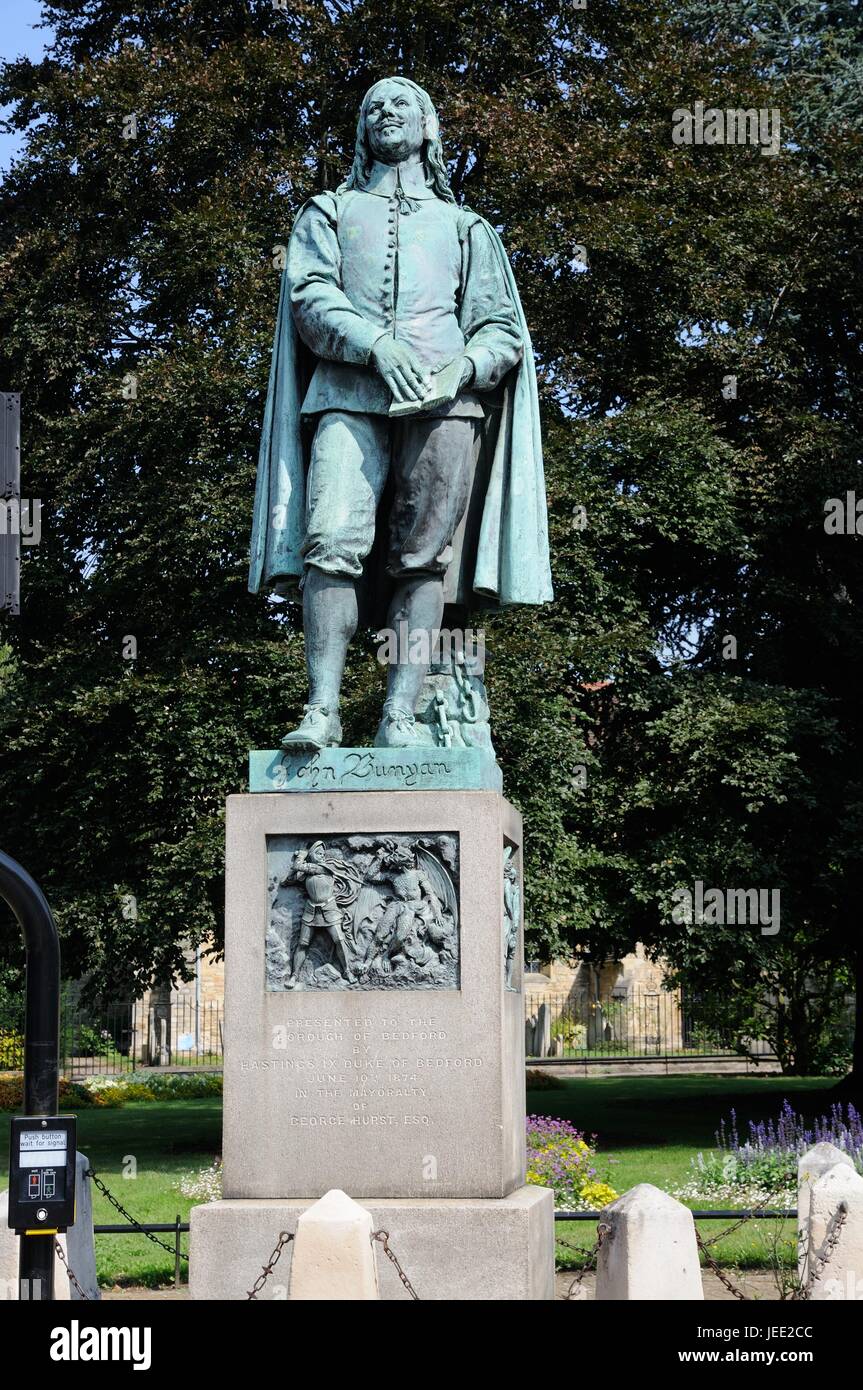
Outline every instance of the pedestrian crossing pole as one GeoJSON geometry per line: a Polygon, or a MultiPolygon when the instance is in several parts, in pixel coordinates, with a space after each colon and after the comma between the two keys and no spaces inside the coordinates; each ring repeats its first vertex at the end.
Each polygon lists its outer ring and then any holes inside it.
{"type": "MultiPolygon", "coordinates": [[[[24,939],[26,952],[26,1005],[24,1059],[24,1114],[28,1117],[56,1117],[59,1099],[59,1032],[60,954],[59,939],[53,916],[43,893],[31,876],[17,861],[0,850],[0,892],[17,919],[24,939]]],[[[53,1221],[49,1219],[45,1230],[28,1229],[20,1233],[19,1280],[19,1299],[53,1300],[54,1295],[54,1250],[56,1235],[53,1221]]],[[[10,1190],[10,1221],[13,1195],[10,1190]]]]}

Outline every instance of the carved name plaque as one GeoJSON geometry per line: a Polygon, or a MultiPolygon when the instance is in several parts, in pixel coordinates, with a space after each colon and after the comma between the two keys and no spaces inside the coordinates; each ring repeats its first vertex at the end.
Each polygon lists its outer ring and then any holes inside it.
{"type": "Polygon", "coordinates": [[[492,751],[483,747],[440,747],[428,746],[404,750],[380,748],[326,748],[314,753],[304,752],[290,753],[283,750],[252,750],[249,755],[249,792],[322,793],[361,791],[428,790],[502,790],[502,774],[492,751]]]}
{"type": "Polygon", "coordinates": [[[269,905],[266,942],[266,986],[268,990],[450,990],[459,988],[459,847],[456,833],[439,832],[419,834],[365,835],[326,835],[313,840],[296,834],[267,837],[269,905]]]}

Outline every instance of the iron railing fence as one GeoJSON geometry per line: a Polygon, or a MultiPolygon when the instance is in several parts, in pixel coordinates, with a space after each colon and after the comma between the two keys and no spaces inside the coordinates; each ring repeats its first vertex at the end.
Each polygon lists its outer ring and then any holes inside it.
{"type": "MultiPolygon", "coordinates": [[[[172,995],[119,1003],[103,1008],[84,1008],[67,1004],[61,1006],[60,1067],[62,1075],[72,1080],[92,1075],[119,1075],[144,1067],[221,1066],[223,1055],[223,1005],[221,1000],[196,1001],[191,994],[172,995]]],[[[0,1073],[23,1069],[23,1008],[16,1003],[0,1009],[0,1073]]]]}
{"type": "MultiPolygon", "coordinates": [[[[732,1002],[722,1020],[709,1026],[691,1013],[677,992],[637,990],[597,1002],[580,993],[526,989],[524,999],[527,1058],[600,1059],[739,1058],[742,1053],[768,1060],[773,1052],[764,1040],[744,1038],[742,1021],[735,1018],[732,1002]]],[[[89,1075],[117,1075],[143,1067],[221,1066],[223,1057],[223,1004],[221,1000],[198,1001],[190,993],[174,993],[116,1004],[100,1009],[65,1004],[61,1011],[61,1074],[71,1079],[89,1075]]],[[[0,1073],[23,1067],[23,1003],[0,1008],[0,1073]]]]}
{"type": "Polygon", "coordinates": [[[720,1021],[708,1025],[689,1011],[678,992],[634,990],[597,1001],[580,992],[555,992],[527,988],[525,992],[526,1057],[531,1058],[554,1057],[577,1059],[621,1059],[689,1057],[734,1058],[744,1055],[771,1058],[772,1047],[764,1040],[745,1037],[745,1021],[735,1018],[732,1004],[720,1021]]]}

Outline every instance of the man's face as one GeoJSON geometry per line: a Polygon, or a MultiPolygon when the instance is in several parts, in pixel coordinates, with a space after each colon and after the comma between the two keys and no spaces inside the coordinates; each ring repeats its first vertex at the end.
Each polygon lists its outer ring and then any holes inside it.
{"type": "Polygon", "coordinates": [[[425,139],[424,118],[416,95],[409,89],[388,79],[374,87],[366,114],[366,127],[370,148],[375,158],[384,163],[393,164],[401,162],[419,152],[425,139]]]}

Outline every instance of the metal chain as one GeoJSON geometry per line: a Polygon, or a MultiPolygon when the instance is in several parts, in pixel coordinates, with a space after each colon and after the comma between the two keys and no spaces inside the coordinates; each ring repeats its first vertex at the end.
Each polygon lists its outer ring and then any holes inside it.
{"type": "MultiPolygon", "coordinates": [[[[735,1285],[732,1282],[708,1252],[708,1244],[711,1244],[722,1237],[716,1237],[710,1242],[705,1242],[696,1228],[696,1238],[698,1246],[702,1253],[706,1264],[730,1293],[739,1301],[751,1301],[747,1295],[735,1285]]],[[[743,1223],[737,1223],[734,1227],[728,1229],[733,1230],[743,1223]]]]}
{"type": "Polygon", "coordinates": [[[75,1273],[69,1264],[65,1253],[59,1241],[56,1238],[54,1242],[55,1251],[61,1262],[67,1271],[67,1275],[82,1299],[88,1301],[92,1301],[89,1296],[82,1287],[75,1273]]]}
{"type": "Polygon", "coordinates": [[[435,695],[435,713],[439,727],[442,747],[448,748],[452,746],[452,727],[448,719],[448,706],[446,697],[438,690],[435,695]]]}
{"type": "Polygon", "coordinates": [[[570,1285],[567,1294],[567,1299],[573,1299],[573,1290],[580,1287],[586,1275],[596,1269],[600,1250],[606,1238],[611,1232],[611,1227],[604,1223],[597,1225],[597,1240],[588,1255],[585,1263],[570,1285]]]}
{"type": "Polygon", "coordinates": [[[419,1297],[397,1258],[389,1245],[389,1233],[384,1230],[379,1230],[371,1234],[371,1241],[381,1243],[384,1253],[394,1266],[400,1280],[413,1300],[420,1301],[419,1297]]]}
{"type": "Polygon", "coordinates": [[[839,1203],[833,1219],[835,1223],[826,1238],[822,1249],[808,1278],[805,1286],[798,1289],[793,1293],[790,1301],[807,1301],[811,1299],[815,1284],[827,1267],[834,1253],[839,1241],[843,1227],[848,1215],[848,1205],[844,1201],[839,1203]]]}
{"type": "Polygon", "coordinates": [[[462,708],[462,720],[467,723],[474,723],[478,721],[477,695],[467,675],[465,658],[463,650],[457,654],[453,670],[462,708]]]}
{"type": "MultiPolygon", "coordinates": [[[[173,1258],[176,1254],[175,1248],[162,1241],[154,1234],[146,1230],[128,1211],[108,1189],[92,1168],[85,1171],[85,1176],[90,1178],[98,1189],[123,1217],[155,1244],[168,1252],[173,1258]]],[[[188,1261],[188,1256],[181,1252],[181,1258],[188,1261]]]]}
{"type": "Polygon", "coordinates": [[[262,1289],[280,1258],[284,1247],[295,1238],[293,1232],[281,1231],[277,1243],[272,1252],[267,1263],[251,1288],[247,1293],[247,1300],[257,1300],[258,1292],[262,1289]]]}
{"type": "Polygon", "coordinates": [[[702,1249],[705,1249],[716,1244],[735,1232],[749,1220],[759,1218],[759,1212],[755,1211],[750,1215],[748,1214],[718,1234],[702,1241],[702,1249]]]}

